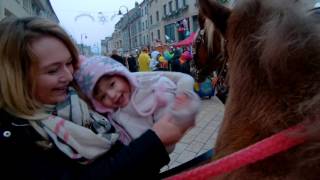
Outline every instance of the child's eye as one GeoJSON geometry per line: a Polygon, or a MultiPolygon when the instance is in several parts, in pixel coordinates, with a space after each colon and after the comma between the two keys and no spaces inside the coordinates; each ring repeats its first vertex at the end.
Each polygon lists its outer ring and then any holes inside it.
{"type": "Polygon", "coordinates": [[[110,87],[114,87],[115,83],[113,80],[110,84],[110,87]]]}
{"type": "Polygon", "coordinates": [[[105,99],[105,95],[101,95],[103,96],[100,96],[100,101],[103,101],[105,99]]]}

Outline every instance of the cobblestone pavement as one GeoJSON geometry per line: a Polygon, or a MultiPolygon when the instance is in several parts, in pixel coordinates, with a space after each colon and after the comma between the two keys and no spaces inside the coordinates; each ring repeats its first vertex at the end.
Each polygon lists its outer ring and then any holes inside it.
{"type": "Polygon", "coordinates": [[[174,151],[170,155],[171,162],[167,166],[163,167],[161,171],[164,171],[170,169],[190,160],[212,148],[215,142],[218,130],[223,117],[224,111],[224,105],[220,102],[218,98],[214,97],[210,99],[206,99],[202,100],[201,110],[196,119],[196,126],[187,132],[185,136],[177,143],[174,151]]]}

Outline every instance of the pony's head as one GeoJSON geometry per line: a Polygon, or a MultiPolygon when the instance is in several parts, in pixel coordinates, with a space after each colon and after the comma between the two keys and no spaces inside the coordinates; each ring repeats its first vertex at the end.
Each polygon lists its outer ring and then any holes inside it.
{"type": "Polygon", "coordinates": [[[197,33],[193,45],[194,51],[193,59],[191,63],[191,71],[197,81],[202,81],[211,74],[215,70],[220,70],[225,59],[226,61],[225,50],[225,41],[221,34],[219,30],[215,28],[215,27],[211,20],[207,18],[199,12],[198,18],[198,22],[200,28],[197,33]]]}

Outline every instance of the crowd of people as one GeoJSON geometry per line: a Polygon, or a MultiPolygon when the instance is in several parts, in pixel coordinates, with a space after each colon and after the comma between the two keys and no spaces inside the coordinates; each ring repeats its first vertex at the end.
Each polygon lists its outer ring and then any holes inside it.
{"type": "Polygon", "coordinates": [[[136,72],[159,71],[167,71],[180,72],[185,73],[190,75],[190,62],[192,59],[192,55],[191,51],[189,47],[184,47],[180,48],[171,46],[167,49],[162,51],[154,50],[150,50],[146,47],[142,48],[140,53],[137,49],[135,53],[132,53],[124,56],[120,56],[118,50],[113,50],[110,57],[116,60],[124,65],[132,72],[136,72]]]}

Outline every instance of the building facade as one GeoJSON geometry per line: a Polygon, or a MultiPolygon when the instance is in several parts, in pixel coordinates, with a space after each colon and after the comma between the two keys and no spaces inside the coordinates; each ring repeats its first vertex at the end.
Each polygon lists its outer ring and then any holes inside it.
{"type": "Polygon", "coordinates": [[[156,44],[157,43],[161,41],[162,34],[161,33],[161,10],[158,8],[162,6],[162,1],[160,0],[150,0],[148,4],[149,12],[147,19],[148,19],[148,23],[149,27],[148,26],[150,40],[150,44],[151,46],[155,46],[156,44]]]}
{"type": "Polygon", "coordinates": [[[17,17],[38,16],[46,18],[47,18],[57,23],[59,22],[59,21],[53,9],[49,0],[0,0],[0,20],[6,17],[11,16],[17,17]]]}
{"type": "Polygon", "coordinates": [[[161,2],[163,2],[162,9],[162,28],[164,36],[161,41],[163,41],[170,44],[171,43],[180,41],[186,38],[191,32],[195,32],[197,30],[198,26],[197,19],[198,9],[196,5],[196,0],[165,0],[161,2]]]}
{"type": "Polygon", "coordinates": [[[105,39],[101,40],[101,54],[105,56],[107,56],[111,54],[113,48],[112,46],[112,42],[111,44],[112,40],[112,37],[106,37],[105,39]]]}
{"type": "Polygon", "coordinates": [[[148,47],[150,46],[149,29],[149,24],[148,20],[149,14],[149,0],[142,0],[144,1],[140,4],[141,10],[141,15],[140,20],[142,29],[140,33],[141,37],[141,45],[140,50],[143,47],[148,47]]]}
{"type": "Polygon", "coordinates": [[[125,49],[126,52],[131,53],[135,52],[135,49],[137,49],[141,47],[141,40],[142,36],[141,34],[142,28],[142,24],[141,20],[142,12],[140,5],[136,1],[135,6],[135,7],[128,12],[127,16],[129,17],[128,20],[128,26],[129,34],[128,32],[129,40],[129,45],[128,49],[125,49]]]}
{"type": "MultiPolygon", "coordinates": [[[[152,49],[160,44],[170,45],[185,39],[193,32],[196,32],[198,28],[198,7],[197,0],[143,0],[143,2],[139,4],[136,3],[134,8],[124,15],[115,26],[115,31],[111,37],[112,47],[123,53],[139,49],[140,51],[143,46],[152,49]],[[140,14],[135,16],[133,12],[137,12],[140,11],[140,14]]],[[[231,8],[235,0],[217,0],[222,4],[231,8]]]]}

